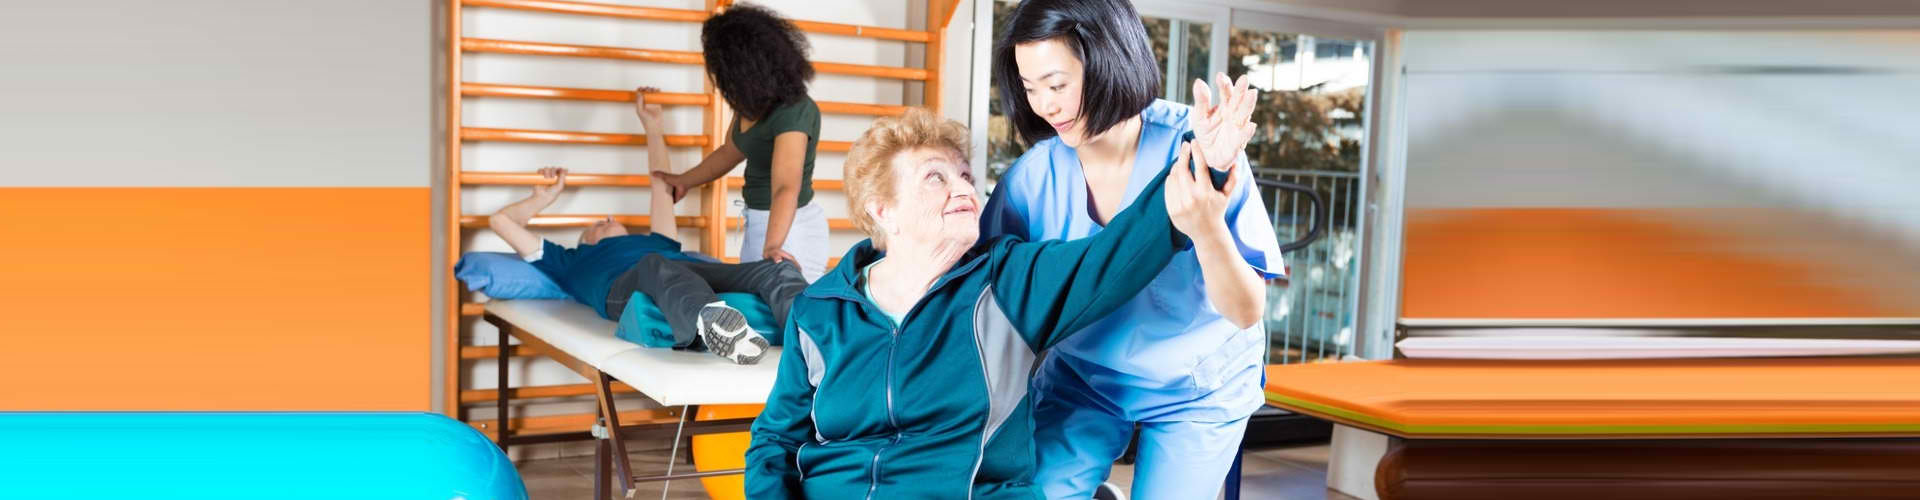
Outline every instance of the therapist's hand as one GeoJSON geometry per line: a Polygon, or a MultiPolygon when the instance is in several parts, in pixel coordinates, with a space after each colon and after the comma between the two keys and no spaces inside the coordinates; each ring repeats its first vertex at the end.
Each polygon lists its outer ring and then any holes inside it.
{"type": "Polygon", "coordinates": [[[660,170],[655,170],[650,172],[650,177],[653,182],[662,182],[669,186],[672,198],[675,203],[680,201],[687,195],[691,188],[683,175],[660,170]]]}
{"type": "Polygon", "coordinates": [[[1230,82],[1226,74],[1220,73],[1215,76],[1219,94],[1216,102],[1204,81],[1196,79],[1193,84],[1194,105],[1190,122],[1195,134],[1196,159],[1204,165],[1217,170],[1230,170],[1257,128],[1250,118],[1257,101],[1258,90],[1250,88],[1247,78],[1244,74],[1235,82],[1230,82]]]}
{"type": "Polygon", "coordinates": [[[1229,195],[1238,189],[1242,175],[1239,169],[1231,170],[1223,192],[1214,190],[1206,167],[1192,160],[1194,148],[1189,144],[1182,144],[1176,162],[1169,172],[1165,186],[1167,211],[1174,226],[1197,244],[1201,241],[1218,241],[1222,238],[1231,238],[1224,216],[1229,202],[1229,195]]]}
{"type": "Polygon", "coordinates": [[[763,259],[778,262],[783,262],[792,265],[796,268],[801,268],[800,264],[794,256],[779,247],[772,247],[763,249],[763,259]]]}

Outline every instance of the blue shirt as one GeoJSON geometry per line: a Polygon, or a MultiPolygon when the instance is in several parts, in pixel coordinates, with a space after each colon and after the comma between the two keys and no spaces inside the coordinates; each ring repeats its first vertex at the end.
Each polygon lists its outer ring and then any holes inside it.
{"type": "MultiPolygon", "coordinates": [[[[1191,248],[1175,256],[1148,288],[1112,314],[1054,347],[1034,383],[1036,391],[1077,390],[1126,418],[1138,421],[1228,421],[1246,416],[1262,404],[1263,363],[1266,340],[1261,322],[1248,329],[1237,328],[1209,304],[1195,252],[1191,248]]],[[[1011,233],[1033,240],[1086,238],[1104,229],[1093,219],[1087,184],[1076,151],[1055,137],[1041,141],[1022,155],[1002,177],[982,216],[982,239],[1011,233]]],[[[1189,106],[1158,99],[1141,114],[1141,135],[1132,173],[1121,206],[1130,205],[1152,178],[1174,160],[1182,135],[1188,131],[1189,106]]],[[[1242,182],[1230,201],[1225,218],[1242,260],[1266,279],[1283,275],[1284,266],[1271,220],[1253,182],[1242,182]]],[[[1243,155],[1235,168],[1250,181],[1252,174],[1243,155]]]]}
{"type": "Polygon", "coordinates": [[[543,239],[543,249],[530,262],[576,300],[591,307],[603,317],[610,317],[606,309],[606,301],[612,281],[650,254],[659,253],[676,260],[697,260],[680,252],[681,245],[672,238],[649,234],[639,234],[604,238],[594,244],[583,244],[573,250],[543,239]]]}

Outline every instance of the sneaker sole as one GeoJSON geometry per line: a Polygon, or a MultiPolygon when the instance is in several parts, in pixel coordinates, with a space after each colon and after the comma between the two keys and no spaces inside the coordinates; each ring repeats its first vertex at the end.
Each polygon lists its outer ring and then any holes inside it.
{"type": "Polygon", "coordinates": [[[748,326],[743,315],[729,308],[715,307],[706,307],[701,311],[698,323],[701,330],[700,335],[710,351],[719,356],[733,361],[737,364],[755,364],[767,351],[770,345],[766,340],[748,326]],[[741,342],[749,342],[761,348],[759,353],[751,356],[739,355],[735,353],[741,342]]]}

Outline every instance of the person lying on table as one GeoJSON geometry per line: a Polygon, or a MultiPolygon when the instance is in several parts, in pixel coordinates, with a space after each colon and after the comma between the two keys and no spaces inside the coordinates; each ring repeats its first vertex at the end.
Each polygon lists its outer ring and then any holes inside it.
{"type": "Polygon", "coordinates": [[[1222,192],[1200,164],[1190,169],[1187,149],[1099,234],[1074,241],[1026,242],[1012,235],[979,242],[979,206],[966,155],[968,132],[961,124],[915,109],[900,117],[880,119],[855,142],[845,165],[848,207],[858,228],[869,236],[795,300],[783,333],[787,339],[774,388],[752,429],[745,470],[746,496],[757,499],[810,498],[1037,498],[1028,378],[1040,352],[1120,307],[1148,284],[1175,255],[1198,240],[1212,244],[1230,236],[1218,222],[1243,174],[1231,173],[1222,192]]]}
{"type": "MultiPolygon", "coordinates": [[[[675,348],[702,348],[739,364],[755,364],[768,350],[769,342],[750,327],[743,313],[721,301],[717,292],[753,293],[770,306],[776,324],[785,324],[791,301],[808,285],[796,264],[769,260],[740,264],[706,262],[682,252],[680,243],[672,237],[678,233],[670,184],[651,182],[650,234],[631,234],[611,217],[596,221],[581,233],[577,246],[571,249],[539,237],[526,228],[527,221],[553,203],[566,186],[566,169],[549,167],[538,172],[552,184],[534,186],[533,194],[489,217],[490,226],[522,257],[561,286],[571,297],[608,319],[618,321],[634,292],[643,293],[658,305],[672,330],[675,348]]],[[[635,103],[648,137],[649,166],[670,169],[663,132],[661,106],[635,103]]]]}

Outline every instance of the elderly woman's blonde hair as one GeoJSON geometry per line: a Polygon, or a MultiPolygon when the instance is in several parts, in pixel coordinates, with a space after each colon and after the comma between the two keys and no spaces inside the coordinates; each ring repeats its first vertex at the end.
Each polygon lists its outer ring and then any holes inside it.
{"type": "Polygon", "coordinates": [[[869,201],[884,205],[894,201],[894,157],[905,151],[934,148],[952,150],[965,162],[968,154],[968,131],[961,123],[951,120],[945,120],[921,108],[910,108],[903,116],[880,118],[853,143],[843,169],[844,187],[849,206],[849,212],[856,227],[871,238],[876,248],[885,249],[886,233],[865,209],[869,201]]]}

